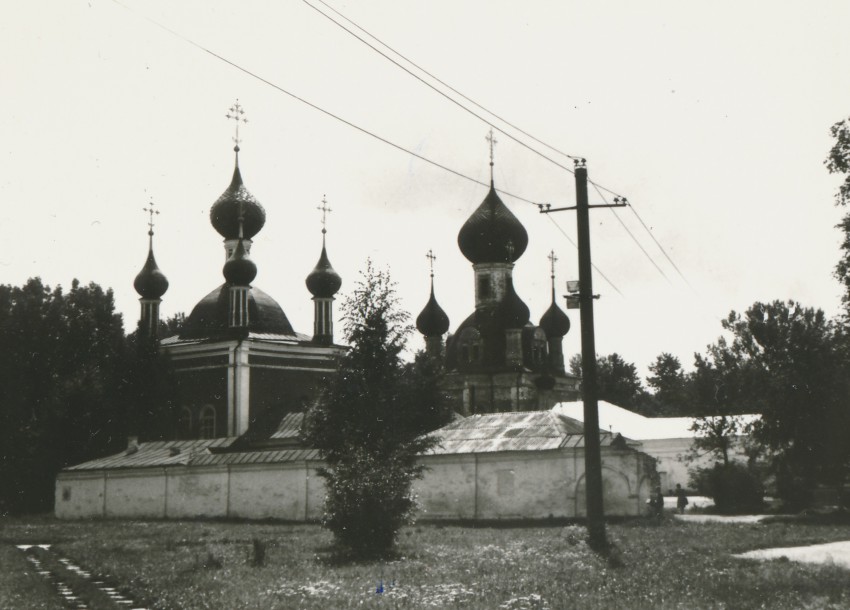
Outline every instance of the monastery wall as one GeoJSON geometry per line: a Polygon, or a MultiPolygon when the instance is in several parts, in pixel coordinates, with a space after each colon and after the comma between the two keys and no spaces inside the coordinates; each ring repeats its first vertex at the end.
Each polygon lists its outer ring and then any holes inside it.
{"type": "MultiPolygon", "coordinates": [[[[298,521],[321,520],[325,493],[324,480],[317,474],[320,462],[296,462],[281,464],[252,464],[221,466],[179,466],[97,471],[67,471],[60,473],[56,483],[55,512],[58,518],[68,519],[98,517],[117,518],[179,518],[220,517],[298,521]]],[[[567,518],[584,515],[583,449],[426,456],[422,461],[428,468],[422,480],[413,484],[420,506],[419,518],[430,520],[474,520],[567,518]]],[[[651,462],[645,455],[635,451],[604,449],[603,454],[603,494],[606,516],[638,516],[644,514],[651,487],[651,462]]]]}

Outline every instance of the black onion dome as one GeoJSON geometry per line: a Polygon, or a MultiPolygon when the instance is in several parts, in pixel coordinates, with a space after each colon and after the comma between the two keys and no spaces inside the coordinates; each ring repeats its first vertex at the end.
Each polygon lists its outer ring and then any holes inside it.
{"type": "Polygon", "coordinates": [[[530,319],[530,312],[528,307],[516,293],[513,286],[512,280],[509,278],[507,283],[505,296],[498,306],[498,315],[505,328],[512,329],[518,329],[523,327],[530,319]]]}
{"type": "Polygon", "coordinates": [[[428,337],[440,336],[444,334],[448,331],[450,324],[449,318],[442,308],[437,303],[432,284],[430,299],[418,316],[416,320],[416,327],[423,336],[428,337]]]}
{"type": "Polygon", "coordinates": [[[240,213],[244,215],[243,237],[250,240],[261,230],[264,225],[266,217],[264,209],[257,199],[247,190],[243,183],[239,167],[236,165],[231,184],[213,205],[210,211],[210,220],[216,231],[226,239],[236,239],[240,237],[239,230],[239,221],[240,213]]]}
{"type": "MultiPolygon", "coordinates": [[[[194,308],[186,320],[180,335],[180,339],[197,339],[214,338],[229,332],[229,284],[223,284],[204,297],[194,308]]],[[[248,292],[248,303],[249,319],[248,332],[295,336],[295,332],[279,304],[271,297],[257,287],[252,287],[248,292]]]]}
{"type": "Polygon", "coordinates": [[[152,248],[150,248],[147,259],[142,269],[135,278],[134,283],[134,288],[143,299],[159,299],[167,291],[169,284],[167,278],[158,267],[153,254],[152,248]]]}
{"type": "Polygon", "coordinates": [[[548,339],[565,336],[568,332],[570,328],[570,321],[567,315],[561,310],[553,299],[551,305],[543,315],[540,320],[539,326],[544,330],[548,339]]]}
{"type": "Polygon", "coordinates": [[[308,289],[314,297],[325,298],[331,298],[337,293],[341,286],[342,280],[338,273],[333,269],[327,255],[324,243],[320,258],[313,270],[307,276],[305,282],[308,289]]]}
{"type": "Polygon", "coordinates": [[[257,272],[256,264],[250,259],[244,247],[243,239],[240,239],[236,247],[231,255],[226,262],[223,268],[223,274],[228,283],[238,286],[249,286],[251,282],[255,279],[257,272]]]}
{"type": "Polygon", "coordinates": [[[473,263],[502,262],[515,262],[524,252],[528,243],[528,234],[520,222],[501,200],[491,181],[491,188],[485,199],[462,226],[458,235],[458,245],[464,256],[473,263]]]}

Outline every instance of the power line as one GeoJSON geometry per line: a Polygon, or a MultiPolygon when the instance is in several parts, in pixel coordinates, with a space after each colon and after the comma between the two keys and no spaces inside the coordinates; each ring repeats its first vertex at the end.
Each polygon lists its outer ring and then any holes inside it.
{"type": "MultiPolygon", "coordinates": [[[[406,148],[337,115],[293,93],[257,74],[201,45],[160,23],[142,14],[137,13],[117,0],[112,1],[120,6],[140,16],[149,22],[189,44],[223,62],[298,101],[348,126],[416,158],[450,173],[483,186],[490,187],[489,183],[478,180],[406,148]]],[[[499,189],[495,189],[500,193],[526,203],[537,205],[537,203],[521,196],[499,189]]]]}
{"type": "MultiPolygon", "coordinates": [[[[579,248],[575,242],[554,219],[551,214],[546,214],[546,216],[556,227],[562,234],[574,247],[579,248]]],[[[609,280],[600,269],[596,265],[592,263],[592,267],[620,296],[625,297],[625,296],[610,279],[609,280]]]]}
{"type": "Polygon", "coordinates": [[[631,205],[630,207],[637,218],[663,254],[674,268],[685,283],[693,290],[693,287],[678,267],[655,237],[634,208],[631,205]]]}
{"type": "MultiPolygon", "coordinates": [[[[333,7],[323,0],[318,0],[321,4],[380,44],[385,48],[451,91],[520,133],[557,153],[574,160],[580,158],[568,154],[534,136],[467,96],[409,58],[333,7]]],[[[308,6],[399,68],[454,104],[478,119],[490,124],[486,119],[465,106],[412,71],[312,4],[307,0],[301,0],[308,6]]],[[[612,212],[632,239],[653,265],[669,283],[669,278],[651,257],[613,208],[612,212]]],[[[572,169],[559,163],[500,128],[500,132],[522,146],[570,173],[574,173],[572,169]]],[[[679,269],[637,213],[633,205],[630,206],[644,228],[670,263],[686,283],[690,286],[679,269]]],[[[602,197],[601,189],[616,197],[626,199],[623,195],[594,181],[588,180],[602,197]]]]}
{"type": "MultiPolygon", "coordinates": [[[[619,215],[616,212],[615,208],[609,208],[610,210],[634,242],[636,244],[646,257],[665,279],[668,283],[672,285],[668,277],[664,272],[652,258],[646,250],[630,230],[619,215]]],[[[594,188],[607,205],[609,202],[598,187],[593,183],[594,188]]]]}
{"type": "MultiPolygon", "coordinates": [[[[572,160],[580,158],[564,152],[529,133],[491,110],[485,107],[450,85],[397,50],[340,12],[323,0],[317,0],[323,5],[378,43],[451,91],[474,105],[527,137],[557,153],[572,160]]],[[[314,10],[318,10],[314,6],[310,5],[314,10]]],[[[353,33],[346,29],[350,33],[356,37],[353,33]]]]}
{"type": "MultiPolygon", "coordinates": [[[[352,128],[394,148],[459,177],[486,187],[491,184],[473,178],[421,155],[357,125],[337,115],[318,106],[224,57],[149,17],[136,11],[117,0],[111,0],[116,4],[183,41],[255,79],[296,100],[352,128]]],[[[541,204],[500,189],[495,189],[500,193],[526,203],[536,206],[541,204]]],[[[606,282],[620,295],[625,296],[621,292],[594,263],[593,267],[606,282]]],[[[577,247],[575,243],[550,215],[549,218],[570,243],[577,247]]]]}
{"type": "MultiPolygon", "coordinates": [[[[482,121],[486,124],[491,125],[490,121],[476,113],[423,79],[419,76],[384,53],[330,16],[323,12],[306,0],[301,0],[306,4],[321,15],[357,39],[383,57],[421,82],[460,108],[482,121]]],[[[575,173],[572,169],[558,162],[512,135],[501,129],[496,128],[501,133],[512,140],[516,143],[534,153],[558,167],[571,173],[575,173]]],[[[572,159],[576,159],[576,157],[567,156],[572,159]]],[[[496,115],[488,111],[486,111],[490,114],[496,115]]]]}

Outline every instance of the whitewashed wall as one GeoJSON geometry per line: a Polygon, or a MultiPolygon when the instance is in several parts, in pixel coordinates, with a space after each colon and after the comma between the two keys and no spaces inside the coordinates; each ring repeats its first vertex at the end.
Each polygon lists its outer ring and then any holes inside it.
{"type": "MultiPolygon", "coordinates": [[[[95,471],[69,471],[60,473],[56,483],[55,512],[57,517],[67,519],[96,517],[119,518],[164,518],[226,517],[247,519],[316,520],[321,518],[325,492],[324,480],[317,475],[318,462],[217,466],[174,466],[159,468],[95,471]]],[[[422,459],[428,470],[414,487],[421,509],[419,518],[436,520],[483,519],[534,519],[582,516],[584,510],[583,450],[563,450],[429,456],[422,459]]],[[[645,455],[634,451],[604,449],[603,454],[603,489],[606,515],[631,516],[643,514],[652,476],[645,455]]]]}

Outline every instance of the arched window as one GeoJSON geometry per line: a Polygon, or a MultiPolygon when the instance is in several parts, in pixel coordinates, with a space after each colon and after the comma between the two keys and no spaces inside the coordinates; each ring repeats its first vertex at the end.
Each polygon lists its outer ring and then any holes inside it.
{"type": "Polygon", "coordinates": [[[190,409],[184,406],[180,410],[177,422],[177,439],[188,439],[192,438],[192,414],[190,409]]]}
{"type": "Polygon", "coordinates": [[[211,405],[207,405],[202,408],[199,419],[200,429],[200,438],[207,439],[215,438],[216,434],[216,417],[215,410],[211,405]]]}
{"type": "Polygon", "coordinates": [[[542,364],[546,358],[548,346],[545,333],[541,328],[536,328],[532,340],[532,362],[535,364],[542,364]]]}
{"type": "Polygon", "coordinates": [[[473,363],[477,363],[481,361],[481,337],[479,331],[474,328],[467,328],[462,331],[460,338],[461,356],[462,362],[473,363]]]}

